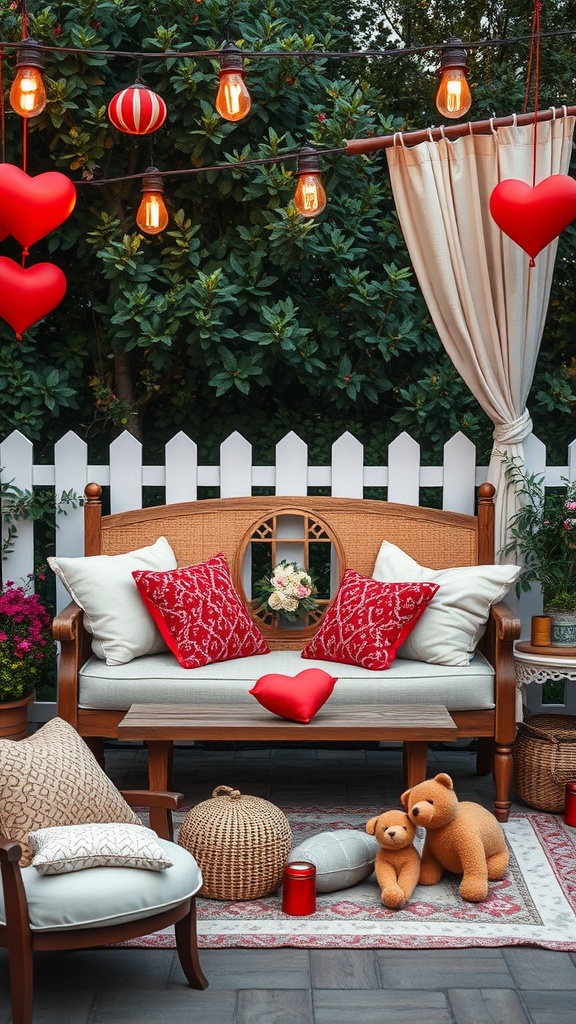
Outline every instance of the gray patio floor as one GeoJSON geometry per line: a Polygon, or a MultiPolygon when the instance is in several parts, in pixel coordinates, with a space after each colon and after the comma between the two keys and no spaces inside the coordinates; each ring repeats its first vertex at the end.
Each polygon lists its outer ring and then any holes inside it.
{"type": "MultiPolygon", "coordinates": [[[[35,1024],[197,1024],[352,1024],[358,1017],[365,1024],[575,1024],[576,1017],[576,954],[513,947],[492,949],[444,950],[250,950],[230,949],[201,951],[201,963],[211,986],[203,993],[187,987],[174,951],[121,949],[38,955],[36,959],[35,1024]]],[[[217,784],[233,785],[244,792],[265,797],[278,804],[369,804],[376,808],[396,804],[402,790],[399,749],[306,749],[257,747],[237,749],[213,746],[204,749],[181,746],[176,749],[176,786],[192,802],[207,799],[217,784]]],[[[439,747],[429,751],[428,772],[449,771],[459,796],[492,805],[491,779],[476,777],[474,754],[470,750],[439,747]]],[[[107,753],[107,771],[121,788],[146,787],[146,753],[142,747],[112,745],[107,753]]],[[[0,949],[0,1024],[10,1024],[5,951],[0,949]]]]}

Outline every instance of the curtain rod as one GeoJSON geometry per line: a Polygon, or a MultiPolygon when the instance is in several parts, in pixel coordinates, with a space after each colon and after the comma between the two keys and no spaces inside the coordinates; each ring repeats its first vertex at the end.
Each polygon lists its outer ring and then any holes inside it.
{"type": "Polygon", "coordinates": [[[576,106],[563,106],[559,108],[553,107],[536,112],[508,115],[503,117],[474,122],[468,122],[406,132],[399,132],[392,135],[346,140],[345,149],[348,154],[360,154],[393,147],[396,144],[407,146],[414,146],[425,141],[438,141],[444,137],[451,140],[468,135],[490,134],[492,130],[503,127],[528,125],[536,121],[540,122],[554,120],[561,117],[576,116],[576,106]]]}

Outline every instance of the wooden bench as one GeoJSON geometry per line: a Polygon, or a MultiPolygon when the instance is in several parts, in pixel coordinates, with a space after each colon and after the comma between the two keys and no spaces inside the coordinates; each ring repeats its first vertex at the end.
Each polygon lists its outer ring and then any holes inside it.
{"type": "MultiPolygon", "coordinates": [[[[315,633],[345,570],[351,568],[370,578],[383,539],[396,544],[421,564],[435,569],[489,564],[494,561],[494,488],[486,483],[479,488],[478,515],[472,516],[369,499],[261,496],[205,500],[102,515],[100,485],[89,484],[86,489],[85,520],[85,553],[115,555],[153,544],[159,536],[167,537],[180,566],[196,564],[222,551],[226,555],[237,591],[271,647],[271,654],[227,664],[228,678],[214,682],[214,671],[207,682],[200,669],[183,670],[172,655],[158,654],[138,659],[115,670],[91,656],[90,637],[83,628],[83,611],[72,602],[54,621],[54,634],[61,644],[57,713],[73,725],[101,757],[104,737],[119,737],[119,726],[131,704],[166,704],[167,671],[172,694],[167,703],[184,703],[197,710],[214,702],[215,686],[220,695],[217,704],[238,703],[256,710],[254,699],[247,693],[258,677],[245,672],[282,672],[294,674],[311,663],[301,661],[299,652],[315,633]],[[331,585],[300,630],[284,628],[273,613],[260,611],[251,598],[251,585],[263,556],[273,566],[282,557],[306,566],[323,558],[330,568],[331,585]]],[[[397,660],[382,676],[364,669],[349,673],[347,666],[324,663],[339,679],[329,702],[330,707],[353,702],[375,706],[413,703],[407,672],[418,675],[418,704],[446,706],[457,728],[456,739],[479,739],[479,772],[493,771],[495,786],[494,812],[500,821],[508,820],[513,769],[512,752],[516,728],[513,642],[520,634],[520,623],[503,602],[494,603],[480,646],[491,693],[476,704],[459,704],[459,682],[469,675],[467,668],[453,669],[449,696],[438,698],[437,666],[397,660]]],[[[267,737],[273,742],[279,728],[271,715],[267,737]]]]}

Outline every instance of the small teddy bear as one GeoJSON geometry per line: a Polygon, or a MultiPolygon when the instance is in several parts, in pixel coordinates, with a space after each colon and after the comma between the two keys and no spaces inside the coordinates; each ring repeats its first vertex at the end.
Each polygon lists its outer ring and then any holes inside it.
{"type": "Polygon", "coordinates": [[[451,777],[443,772],[403,792],[401,802],[414,823],[427,829],[422,855],[419,884],[432,885],[440,881],[444,871],[461,874],[460,894],[466,901],[479,902],[486,898],[488,891],[488,880],[499,880],[505,875],[509,858],[503,831],[493,814],[481,805],[470,801],[459,801],[454,791],[451,777]]]}
{"type": "Polygon", "coordinates": [[[402,811],[388,810],[369,820],[366,825],[366,831],[374,836],[381,846],[376,855],[374,868],[381,891],[381,900],[384,906],[393,909],[402,908],[411,896],[419,880],[420,868],[420,856],[413,842],[416,832],[416,827],[408,815],[402,811]]]}

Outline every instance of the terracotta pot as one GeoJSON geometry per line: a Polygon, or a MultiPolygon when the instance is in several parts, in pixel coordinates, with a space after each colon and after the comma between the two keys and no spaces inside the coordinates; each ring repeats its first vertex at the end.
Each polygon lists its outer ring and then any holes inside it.
{"type": "Polygon", "coordinates": [[[0,739],[5,739],[18,740],[26,737],[28,729],[28,705],[35,700],[35,691],[32,691],[29,695],[17,701],[0,703],[0,739]]]}

